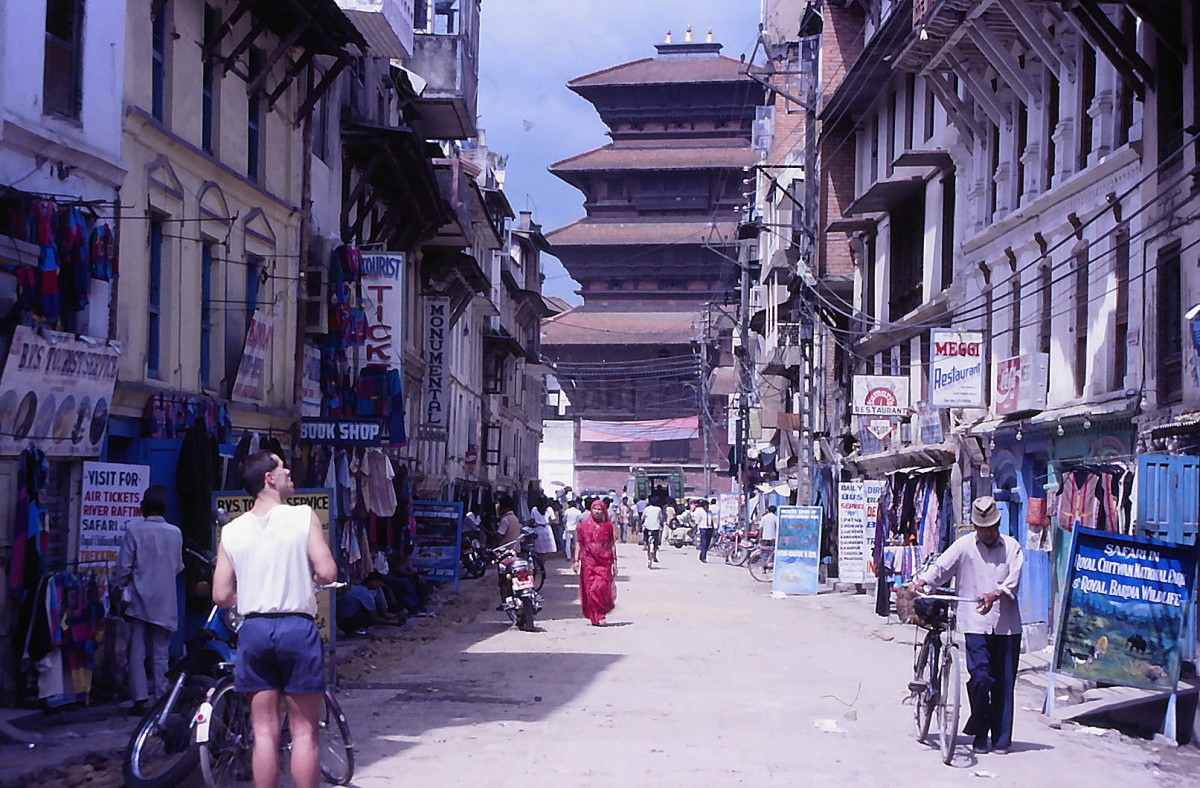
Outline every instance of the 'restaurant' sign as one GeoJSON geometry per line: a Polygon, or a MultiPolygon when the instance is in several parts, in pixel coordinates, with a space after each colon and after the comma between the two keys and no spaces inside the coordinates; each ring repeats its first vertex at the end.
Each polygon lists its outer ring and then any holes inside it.
{"type": "Polygon", "coordinates": [[[445,381],[447,361],[447,340],[449,329],[450,300],[447,296],[426,297],[426,357],[424,415],[422,426],[446,429],[447,424],[445,402],[445,381]]]}
{"type": "Polygon", "coordinates": [[[121,351],[119,343],[77,338],[71,334],[16,326],[0,379],[0,456],[18,456],[24,449],[35,445],[50,457],[97,457],[109,422],[110,405],[117,376],[121,351]]]}
{"type": "Polygon", "coordinates": [[[407,255],[402,252],[386,252],[378,254],[363,255],[361,284],[366,306],[367,328],[362,362],[363,366],[377,364],[399,370],[403,368],[404,345],[404,290],[407,267],[407,255]]]}
{"type": "Polygon", "coordinates": [[[909,412],[909,378],[902,376],[883,376],[855,375],[853,382],[853,414],[872,416],[906,416],[909,412]]]}
{"type": "Polygon", "coordinates": [[[963,407],[986,407],[983,341],[982,333],[933,328],[930,339],[931,343],[930,388],[929,405],[936,408],[963,407]]]}
{"type": "Polygon", "coordinates": [[[304,418],[300,425],[300,444],[320,444],[338,446],[378,446],[382,443],[383,429],[382,421],[377,419],[330,419],[304,418]]]}

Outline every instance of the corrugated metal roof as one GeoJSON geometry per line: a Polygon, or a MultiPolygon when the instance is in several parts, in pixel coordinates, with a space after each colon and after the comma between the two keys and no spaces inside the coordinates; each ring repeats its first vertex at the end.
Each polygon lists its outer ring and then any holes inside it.
{"type": "Polygon", "coordinates": [[[634,147],[610,144],[557,162],[550,166],[551,172],[630,170],[702,169],[713,168],[740,168],[757,163],[758,155],[748,144],[741,146],[690,146],[634,147]]]}
{"type": "Polygon", "coordinates": [[[546,239],[552,246],[559,247],[573,246],[642,245],[660,246],[665,245],[728,244],[734,242],[736,231],[736,223],[703,221],[679,222],[654,220],[635,222],[617,222],[582,219],[546,234],[546,239]]]}
{"type": "Polygon", "coordinates": [[[568,345],[662,345],[690,343],[695,336],[700,315],[699,311],[671,311],[611,310],[591,309],[584,307],[559,314],[542,321],[541,328],[543,349],[568,345]]]}
{"type": "Polygon", "coordinates": [[[752,81],[741,73],[744,66],[740,61],[723,56],[707,58],[646,58],[618,65],[578,77],[568,82],[568,87],[572,89],[600,86],[624,85],[752,81]]]}

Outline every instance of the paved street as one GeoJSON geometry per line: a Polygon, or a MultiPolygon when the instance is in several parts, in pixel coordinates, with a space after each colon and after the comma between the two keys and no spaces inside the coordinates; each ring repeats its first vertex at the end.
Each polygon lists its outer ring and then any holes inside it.
{"type": "Polygon", "coordinates": [[[357,786],[397,785],[415,779],[440,785],[533,785],[553,782],[565,785],[800,785],[832,778],[852,785],[904,776],[907,783],[938,785],[968,782],[971,775],[993,785],[1025,785],[1053,778],[1069,785],[1109,784],[1157,786],[1188,783],[1200,763],[1192,749],[1174,750],[1100,730],[1068,725],[1060,732],[1041,725],[1034,710],[1039,700],[1027,687],[1021,690],[1014,753],[973,758],[963,746],[952,768],[941,765],[939,754],[912,741],[910,707],[902,704],[911,663],[913,627],[885,624],[873,615],[866,596],[824,594],[815,598],[775,599],[743,569],[697,562],[694,551],[663,550],[660,568],[649,572],[634,546],[623,546],[618,605],[607,628],[591,628],[578,616],[577,587],[563,560],[552,563],[540,633],[523,633],[506,626],[502,614],[491,609],[495,575],[466,584],[463,597],[477,598],[481,613],[467,615],[461,625],[441,620],[445,634],[415,648],[405,647],[394,669],[379,642],[367,676],[347,675],[342,694],[358,746],[357,786]]]}

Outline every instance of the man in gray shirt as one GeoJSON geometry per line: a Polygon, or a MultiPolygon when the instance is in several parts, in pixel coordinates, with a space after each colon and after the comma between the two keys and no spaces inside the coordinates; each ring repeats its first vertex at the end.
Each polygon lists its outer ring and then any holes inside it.
{"type": "Polygon", "coordinates": [[[958,603],[957,628],[965,634],[967,667],[970,677],[967,687],[972,711],[963,732],[974,737],[974,752],[987,752],[989,744],[995,753],[1007,753],[1011,745],[1014,710],[1014,691],[1019,659],[1022,626],[1017,594],[1024,558],[1020,545],[1016,540],[999,532],[1001,513],[991,496],[974,500],[970,514],[975,531],[959,538],[914,582],[915,586],[927,585],[936,587],[953,575],[956,579],[955,595],[976,601],[958,603]]]}
{"type": "Polygon", "coordinates": [[[168,690],[167,677],[170,634],[176,630],[178,621],[177,576],[183,568],[181,530],[164,519],[167,509],[167,491],[163,485],[152,485],[145,491],[141,503],[142,518],[128,523],[111,578],[114,587],[120,587],[127,602],[126,616],[131,623],[130,666],[130,688],[134,703],[131,713],[141,715],[150,697],[159,698],[168,690]],[[145,663],[148,649],[151,656],[151,675],[153,683],[153,696],[149,695],[145,663]]]}

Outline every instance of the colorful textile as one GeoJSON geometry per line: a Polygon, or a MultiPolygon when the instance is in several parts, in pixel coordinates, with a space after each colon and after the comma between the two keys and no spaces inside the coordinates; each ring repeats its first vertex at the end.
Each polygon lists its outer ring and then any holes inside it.
{"type": "Polygon", "coordinates": [[[594,625],[615,608],[616,592],[614,572],[616,561],[616,548],[614,530],[602,501],[594,505],[601,507],[603,511],[599,520],[591,513],[577,526],[577,533],[579,558],[580,596],[583,615],[594,625]]]}

